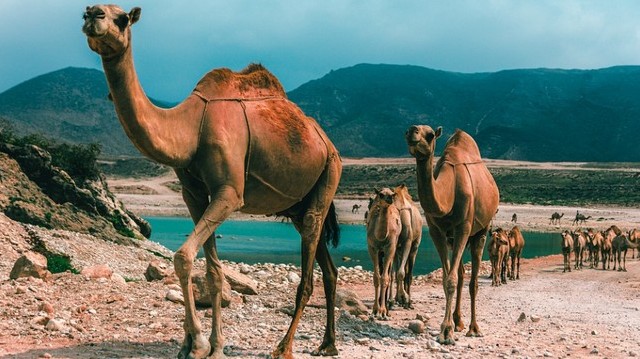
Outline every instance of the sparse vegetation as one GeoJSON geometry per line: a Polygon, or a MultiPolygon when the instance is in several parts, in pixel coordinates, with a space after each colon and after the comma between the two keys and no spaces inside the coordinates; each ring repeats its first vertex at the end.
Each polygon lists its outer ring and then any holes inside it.
{"type": "Polygon", "coordinates": [[[70,271],[75,274],[81,273],[71,265],[71,261],[69,257],[61,255],[50,253],[46,253],[45,255],[47,259],[47,264],[48,270],[52,273],[62,273],[68,271],[70,271]]]}

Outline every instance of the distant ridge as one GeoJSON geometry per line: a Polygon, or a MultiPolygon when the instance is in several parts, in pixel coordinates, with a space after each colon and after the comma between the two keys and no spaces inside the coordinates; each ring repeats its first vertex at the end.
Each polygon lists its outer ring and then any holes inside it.
{"type": "Polygon", "coordinates": [[[308,82],[288,94],[308,115],[317,118],[344,156],[406,156],[407,152],[403,137],[404,132],[410,124],[428,124],[432,126],[443,126],[446,137],[459,127],[469,133],[478,141],[483,157],[540,161],[640,161],[640,150],[637,138],[640,130],[640,66],[622,66],[593,70],[528,69],[469,74],[440,71],[417,66],[362,64],[333,71],[320,79],[308,82]]]}
{"type": "MultiPolygon", "coordinates": [[[[457,128],[465,130],[477,140],[483,156],[489,158],[545,161],[640,161],[638,134],[640,134],[640,66],[622,66],[593,70],[527,69],[468,74],[435,70],[419,66],[359,64],[355,66],[332,71],[320,79],[311,81],[288,93],[289,98],[296,103],[309,115],[317,119],[335,143],[343,156],[359,157],[376,156],[389,157],[408,156],[403,136],[407,127],[413,124],[443,125],[445,138],[457,128]]],[[[104,75],[100,70],[70,67],[32,78],[0,94],[0,117],[13,122],[20,133],[41,132],[50,137],[74,143],[99,142],[105,155],[141,155],[130,142],[118,121],[112,103],[107,99],[108,91],[104,75]]],[[[153,101],[160,107],[171,107],[171,103],[153,101]]]]}

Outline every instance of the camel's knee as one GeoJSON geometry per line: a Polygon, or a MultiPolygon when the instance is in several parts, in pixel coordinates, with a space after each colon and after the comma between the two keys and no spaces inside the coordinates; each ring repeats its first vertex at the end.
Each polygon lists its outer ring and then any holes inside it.
{"type": "Polygon", "coordinates": [[[452,271],[448,277],[444,280],[444,288],[447,294],[451,295],[455,294],[456,289],[458,282],[458,276],[452,271]]]}
{"type": "Polygon", "coordinates": [[[222,292],[223,283],[224,279],[224,273],[221,267],[215,266],[208,266],[206,272],[206,276],[208,281],[211,286],[211,290],[212,294],[216,294],[222,292]]]}
{"type": "Polygon", "coordinates": [[[188,278],[191,272],[193,267],[194,255],[180,248],[174,255],[174,267],[176,274],[181,280],[184,278],[188,278]]]}

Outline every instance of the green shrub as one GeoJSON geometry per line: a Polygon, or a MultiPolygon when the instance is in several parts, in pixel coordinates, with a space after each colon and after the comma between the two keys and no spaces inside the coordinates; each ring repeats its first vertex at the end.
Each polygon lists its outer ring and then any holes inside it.
{"type": "Polygon", "coordinates": [[[45,255],[47,259],[47,264],[48,270],[52,273],[62,273],[68,270],[75,274],[81,273],[71,265],[71,261],[69,257],[61,255],[49,253],[45,255]]]}

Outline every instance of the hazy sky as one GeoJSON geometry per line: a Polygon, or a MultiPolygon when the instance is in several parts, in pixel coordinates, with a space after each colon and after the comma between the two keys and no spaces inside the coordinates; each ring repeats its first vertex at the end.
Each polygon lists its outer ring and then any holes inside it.
{"type": "MultiPolygon", "coordinates": [[[[132,28],[135,63],[144,89],[151,97],[178,102],[190,92],[201,76],[212,68],[225,67],[238,70],[251,62],[260,62],[271,70],[289,91],[308,81],[319,78],[332,70],[362,63],[411,64],[449,71],[468,72],[485,72],[505,69],[542,67],[591,69],[619,65],[640,65],[640,0],[607,0],[589,1],[567,0],[445,0],[268,0],[204,0],[196,1],[129,0],[117,2],[127,12],[134,6],[142,7],[142,19],[132,28]]],[[[85,37],[81,32],[83,9],[90,3],[72,0],[0,0],[0,93],[32,77],[69,66],[101,68],[100,58],[88,48],[85,37]]]]}

